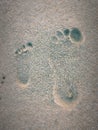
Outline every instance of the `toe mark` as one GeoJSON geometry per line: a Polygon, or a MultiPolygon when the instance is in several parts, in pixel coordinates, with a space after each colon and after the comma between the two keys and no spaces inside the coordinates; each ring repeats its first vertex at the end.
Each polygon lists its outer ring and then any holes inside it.
{"type": "Polygon", "coordinates": [[[63,33],[59,31],[57,31],[56,34],[59,38],[63,37],[63,33]]]}
{"type": "Polygon", "coordinates": [[[57,40],[58,40],[56,36],[52,36],[51,38],[53,42],[57,42],[57,40]]]}
{"type": "Polygon", "coordinates": [[[80,42],[82,38],[82,35],[79,29],[77,28],[73,28],[71,31],[70,36],[72,40],[76,42],[80,42]]]}
{"type": "Polygon", "coordinates": [[[69,29],[65,29],[64,31],[64,35],[67,36],[68,36],[70,32],[69,29]]]}
{"type": "Polygon", "coordinates": [[[29,43],[28,41],[27,46],[32,47],[33,47],[33,45],[30,41],[29,43]]]}

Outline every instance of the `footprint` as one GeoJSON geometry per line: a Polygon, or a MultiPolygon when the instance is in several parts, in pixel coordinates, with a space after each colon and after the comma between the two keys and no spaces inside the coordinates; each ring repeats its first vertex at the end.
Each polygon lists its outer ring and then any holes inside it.
{"type": "Polygon", "coordinates": [[[31,61],[31,52],[30,48],[31,50],[33,46],[32,43],[28,42],[30,43],[25,44],[27,45],[22,45],[21,47],[16,50],[15,55],[16,53],[17,67],[17,75],[18,83],[21,85],[19,86],[25,87],[29,84],[30,76],[31,61]]]}
{"type": "MultiPolygon", "coordinates": [[[[80,42],[81,38],[79,35],[81,34],[81,33],[77,36],[72,36],[72,34],[76,28],[73,28],[72,30],[65,28],[64,29],[57,31],[56,31],[55,35],[51,37],[51,41],[49,45],[50,45],[50,51],[49,64],[51,68],[53,71],[53,78],[54,82],[53,91],[54,102],[58,105],[68,110],[72,110],[79,102],[78,89],[76,83],[77,77],[77,73],[78,55],[78,50],[76,45],[74,43],[73,45],[72,39],[74,39],[78,42],[80,42]]],[[[76,33],[79,32],[75,30],[76,33]]]]}

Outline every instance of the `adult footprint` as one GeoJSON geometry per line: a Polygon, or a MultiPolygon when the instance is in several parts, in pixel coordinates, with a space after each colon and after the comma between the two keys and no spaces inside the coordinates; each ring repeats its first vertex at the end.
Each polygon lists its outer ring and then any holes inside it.
{"type": "Polygon", "coordinates": [[[50,66],[53,71],[53,81],[54,79],[53,92],[54,102],[60,106],[68,110],[72,110],[76,105],[79,101],[78,98],[78,90],[74,82],[77,82],[75,81],[77,78],[77,74],[78,56],[78,51],[77,46],[74,45],[76,44],[73,44],[70,38],[70,33],[71,33],[69,29],[61,29],[63,30],[56,31],[55,35],[51,37],[50,48],[50,53],[49,62],[50,66]]]}
{"type": "Polygon", "coordinates": [[[30,79],[30,75],[31,61],[31,53],[30,49],[33,47],[32,43],[27,43],[26,45],[22,45],[21,47],[16,50],[15,55],[16,53],[17,67],[17,78],[19,82],[19,83],[22,87],[26,87],[28,84],[30,79]]]}

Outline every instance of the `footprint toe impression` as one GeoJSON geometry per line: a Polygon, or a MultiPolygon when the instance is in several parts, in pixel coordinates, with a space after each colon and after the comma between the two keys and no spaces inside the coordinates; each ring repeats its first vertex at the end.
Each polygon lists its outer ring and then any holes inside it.
{"type": "Polygon", "coordinates": [[[78,28],[72,28],[70,35],[71,38],[73,42],[80,42],[82,39],[82,34],[78,28]]]}

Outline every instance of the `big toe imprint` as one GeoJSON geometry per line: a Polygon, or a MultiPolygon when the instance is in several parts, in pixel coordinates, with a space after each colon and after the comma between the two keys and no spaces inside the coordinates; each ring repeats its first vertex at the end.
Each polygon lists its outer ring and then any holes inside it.
{"type": "Polygon", "coordinates": [[[83,39],[82,33],[81,32],[78,28],[74,27],[75,28],[72,28],[70,33],[70,37],[72,41],[72,42],[76,42],[77,43],[82,41],[83,39]]]}

